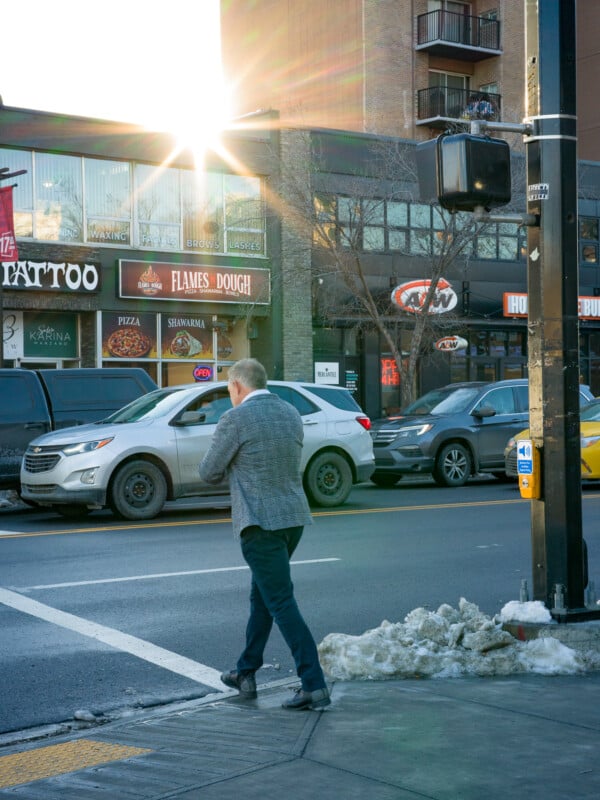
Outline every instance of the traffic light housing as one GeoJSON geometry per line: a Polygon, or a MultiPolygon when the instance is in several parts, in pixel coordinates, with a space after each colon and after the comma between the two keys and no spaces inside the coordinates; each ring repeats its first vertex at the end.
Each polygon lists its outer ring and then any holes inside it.
{"type": "Polygon", "coordinates": [[[507,204],[511,198],[510,148],[506,141],[467,133],[443,134],[435,139],[417,145],[416,156],[421,199],[426,202],[436,201],[449,212],[472,211],[479,207],[489,210],[493,207],[507,204]]]}

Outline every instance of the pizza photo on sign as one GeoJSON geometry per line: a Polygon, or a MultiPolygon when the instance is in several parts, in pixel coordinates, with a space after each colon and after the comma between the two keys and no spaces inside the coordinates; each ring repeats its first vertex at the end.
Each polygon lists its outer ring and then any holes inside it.
{"type": "Polygon", "coordinates": [[[122,358],[139,358],[145,356],[149,351],[151,347],[151,340],[139,327],[123,327],[117,329],[111,333],[107,340],[106,345],[107,350],[112,356],[122,358]]]}

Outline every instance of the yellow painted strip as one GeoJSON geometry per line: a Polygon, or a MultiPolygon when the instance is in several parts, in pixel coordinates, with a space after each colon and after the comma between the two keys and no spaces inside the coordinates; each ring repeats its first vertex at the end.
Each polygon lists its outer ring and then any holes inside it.
{"type": "Polygon", "coordinates": [[[81,739],[75,741],[26,751],[21,753],[0,757],[0,788],[4,788],[81,770],[93,766],[129,758],[151,752],[149,749],[106,743],[87,739],[81,739]]]}
{"type": "Polygon", "coordinates": [[[429,504],[406,506],[389,507],[362,509],[342,509],[333,511],[313,513],[313,516],[332,516],[354,514],[363,514],[408,511],[435,510],[450,508],[461,508],[496,505],[505,505],[525,502],[521,498],[509,500],[487,501],[468,502],[470,501],[453,503],[429,504]]]}
{"type": "MultiPolygon", "coordinates": [[[[8,534],[0,534],[0,539],[60,535],[156,529],[175,527],[231,523],[231,517],[222,517],[214,519],[178,520],[166,522],[156,522],[130,523],[81,528],[49,530],[32,532],[12,532],[8,534]]],[[[506,505],[531,502],[530,500],[519,497],[514,499],[479,501],[466,501],[454,503],[425,504],[419,505],[369,508],[363,509],[350,508],[328,511],[312,511],[313,517],[319,517],[415,511],[428,510],[453,509],[499,505],[506,505]]],[[[585,494],[582,499],[587,500],[600,499],[600,494],[585,494]]]]}

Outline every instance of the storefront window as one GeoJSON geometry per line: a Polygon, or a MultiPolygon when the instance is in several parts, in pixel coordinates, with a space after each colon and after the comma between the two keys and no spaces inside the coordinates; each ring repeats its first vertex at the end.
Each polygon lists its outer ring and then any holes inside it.
{"type": "Polygon", "coordinates": [[[182,173],[183,246],[183,250],[207,252],[223,252],[224,229],[222,175],[217,173],[198,173],[190,171],[182,173]]]}
{"type": "Polygon", "coordinates": [[[27,170],[26,174],[19,176],[13,196],[16,237],[53,241],[127,245],[159,250],[176,250],[264,256],[266,252],[266,224],[260,177],[174,169],[122,161],[22,151],[0,148],[1,165],[12,171],[27,170]]]}
{"type": "Polygon", "coordinates": [[[477,241],[477,254],[480,259],[496,259],[497,256],[496,251],[496,244],[497,242],[496,237],[490,236],[478,236],[477,241]]]}
{"type": "Polygon", "coordinates": [[[313,233],[313,244],[327,247],[336,240],[336,199],[335,195],[321,194],[316,194],[313,199],[315,216],[315,227],[313,233]]]}
{"type": "Polygon", "coordinates": [[[33,237],[33,186],[32,153],[0,148],[0,167],[7,167],[11,173],[25,169],[28,173],[18,176],[15,180],[16,186],[13,192],[13,200],[15,233],[16,237],[33,237]]]}
{"type": "Polygon", "coordinates": [[[35,214],[34,235],[36,239],[69,242],[83,242],[83,213],[82,168],[81,159],[76,157],[37,153],[35,159],[35,214]]]}
{"type": "Polygon", "coordinates": [[[225,216],[226,238],[226,251],[238,254],[251,255],[265,255],[265,224],[260,182],[260,178],[231,175],[224,175],[224,184],[225,216]]]}
{"type": "Polygon", "coordinates": [[[156,249],[180,249],[180,203],[179,170],[138,164],[135,169],[136,202],[138,221],[137,244],[141,247],[156,249]]]}
{"type": "Polygon", "coordinates": [[[380,367],[381,399],[382,405],[381,416],[389,416],[399,412],[400,408],[400,373],[394,358],[385,356],[380,358],[380,367]]]}
{"type": "Polygon", "coordinates": [[[363,249],[366,251],[385,251],[385,231],[384,227],[377,227],[364,225],[363,230],[363,249]]]}
{"type": "Polygon", "coordinates": [[[410,207],[410,215],[411,227],[416,228],[431,228],[431,206],[425,204],[413,203],[410,207]]]}
{"type": "Polygon", "coordinates": [[[86,227],[86,241],[93,242],[115,244],[131,244],[131,198],[132,194],[130,166],[128,162],[123,162],[84,158],[86,227]]]}
{"type": "Polygon", "coordinates": [[[159,375],[162,386],[223,379],[223,370],[236,361],[249,355],[248,339],[245,320],[190,314],[181,311],[176,313],[99,312],[101,335],[97,363],[113,366],[123,365],[144,367],[156,380],[159,375]]]}
{"type": "Polygon", "coordinates": [[[580,258],[580,263],[584,265],[598,265],[599,241],[599,219],[590,217],[580,217],[579,222],[580,258]]]}
{"type": "Polygon", "coordinates": [[[394,201],[387,201],[387,222],[389,227],[408,227],[408,205],[406,202],[394,201]]]}
{"type": "Polygon", "coordinates": [[[410,252],[416,255],[425,256],[430,254],[431,250],[431,236],[429,231],[424,231],[412,230],[410,236],[410,252]]]}

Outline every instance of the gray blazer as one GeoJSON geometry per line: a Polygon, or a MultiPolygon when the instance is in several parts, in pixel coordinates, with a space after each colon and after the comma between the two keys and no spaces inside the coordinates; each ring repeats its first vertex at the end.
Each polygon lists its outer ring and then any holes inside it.
{"type": "Polygon", "coordinates": [[[256,525],[268,531],[306,525],[312,522],[309,506],[303,489],[300,467],[303,432],[301,416],[293,406],[271,393],[255,395],[226,412],[218,422],[210,449],[199,465],[200,478],[209,483],[217,483],[227,477],[230,486],[234,535],[238,536],[247,526],[256,525]]]}

